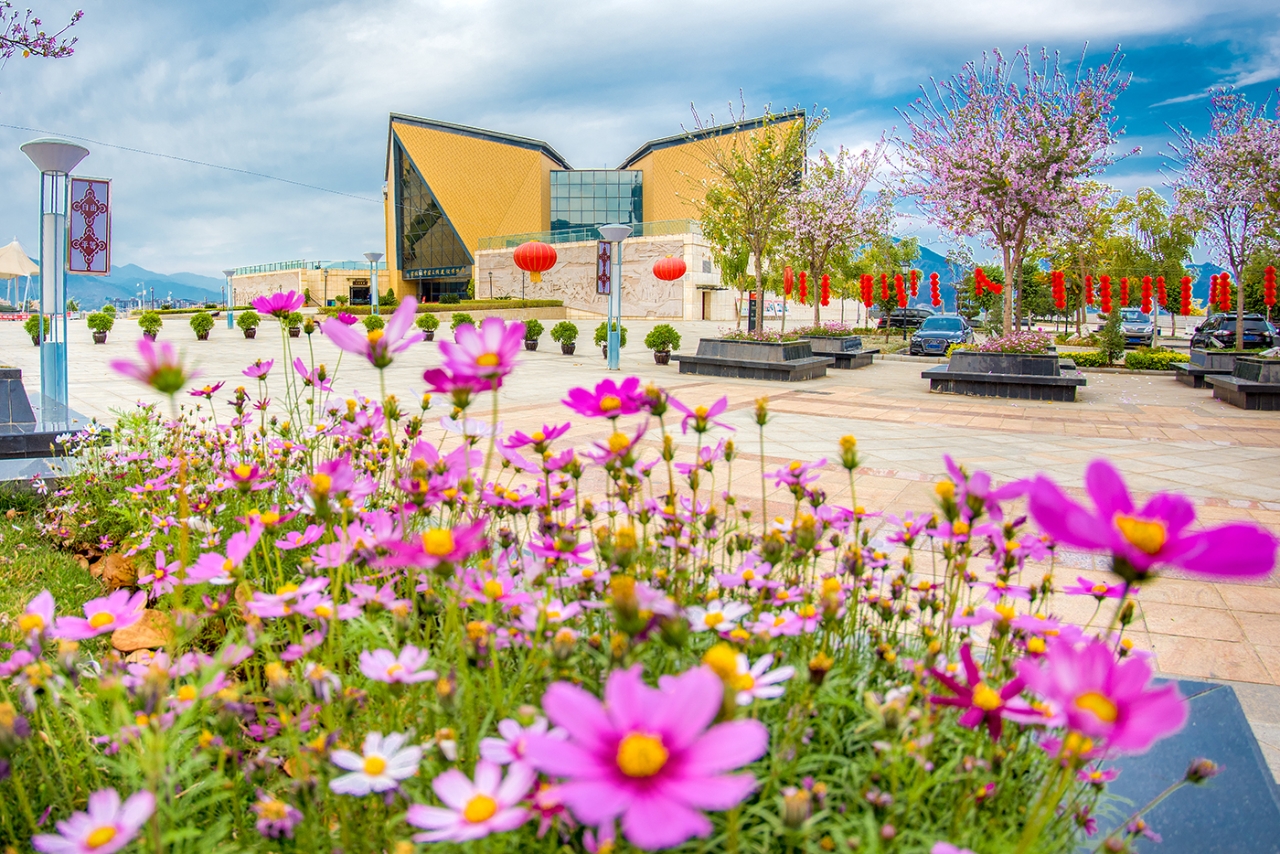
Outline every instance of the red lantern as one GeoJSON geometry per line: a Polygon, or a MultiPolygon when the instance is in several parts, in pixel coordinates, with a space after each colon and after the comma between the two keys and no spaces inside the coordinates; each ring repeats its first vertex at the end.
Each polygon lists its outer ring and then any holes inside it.
{"type": "MultiPolygon", "coordinates": [[[[519,269],[530,273],[530,282],[535,283],[541,282],[542,278],[541,274],[551,269],[557,261],[557,254],[551,246],[537,241],[529,241],[515,248],[513,255],[513,261],[519,269]]],[[[683,275],[683,262],[680,262],[682,270],[683,275]]]]}
{"type": "Polygon", "coordinates": [[[865,306],[869,309],[874,303],[874,277],[870,274],[862,274],[861,281],[862,299],[865,306]]]}
{"type": "Polygon", "coordinates": [[[1218,287],[1219,279],[1217,274],[1211,275],[1208,302],[1211,307],[1216,307],[1219,299],[1218,292],[1218,287]]]}
{"type": "Polygon", "coordinates": [[[1112,307],[1111,280],[1109,276],[1104,274],[1100,278],[1099,282],[1100,286],[1100,311],[1105,314],[1110,314],[1112,307]]]}
{"type": "Polygon", "coordinates": [[[801,271],[799,275],[799,303],[807,305],[808,292],[807,285],[807,274],[805,271],[801,271]]]}
{"type": "Polygon", "coordinates": [[[792,293],[794,280],[792,266],[785,266],[783,279],[784,283],[784,298],[790,298],[792,293]]]}
{"type": "Polygon", "coordinates": [[[683,259],[667,256],[656,261],[653,266],[653,274],[659,279],[665,281],[673,281],[682,277],[685,273],[687,268],[683,259]]]}
{"type": "Polygon", "coordinates": [[[904,308],[907,306],[907,293],[903,278],[901,274],[895,274],[894,280],[897,302],[899,307],[904,308]]]}
{"type": "Polygon", "coordinates": [[[975,281],[974,288],[974,292],[975,298],[983,297],[984,293],[985,275],[982,269],[979,267],[975,269],[974,277],[975,281]]]}
{"type": "Polygon", "coordinates": [[[915,269],[910,269],[910,289],[911,297],[915,298],[918,294],[919,271],[915,269]]]}
{"type": "Polygon", "coordinates": [[[942,300],[940,294],[939,275],[934,271],[930,276],[931,303],[936,308],[942,305],[942,300]]]}
{"type": "Polygon", "coordinates": [[[1231,311],[1232,290],[1229,272],[1223,272],[1219,277],[1219,300],[1220,310],[1224,312],[1231,311]]]}
{"type": "Polygon", "coordinates": [[[1120,281],[1120,303],[1121,307],[1125,307],[1129,305],[1129,281],[1127,277],[1122,277],[1120,281]]]}
{"type": "Polygon", "coordinates": [[[824,274],[821,279],[820,301],[822,306],[828,306],[830,301],[830,275],[824,274]]]}
{"type": "Polygon", "coordinates": [[[1152,310],[1152,278],[1149,276],[1144,276],[1142,280],[1141,289],[1141,310],[1145,313],[1150,313],[1152,310]]]}
{"type": "Polygon", "coordinates": [[[1159,276],[1156,280],[1157,292],[1157,302],[1162,308],[1167,306],[1167,293],[1165,280],[1163,276],[1159,276]]]}
{"type": "Polygon", "coordinates": [[[1055,308],[1059,311],[1064,311],[1066,308],[1066,295],[1065,274],[1061,271],[1055,270],[1051,272],[1051,287],[1055,308]]]}
{"type": "Polygon", "coordinates": [[[1084,293],[1086,305],[1093,306],[1095,301],[1094,292],[1094,284],[1092,275],[1086,275],[1084,280],[1085,294],[1084,293]]]}
{"type": "Polygon", "coordinates": [[[1275,267],[1268,265],[1264,271],[1264,303],[1269,309],[1276,304],[1276,291],[1277,283],[1275,267]]]}
{"type": "Polygon", "coordinates": [[[881,300],[888,300],[889,296],[888,276],[887,273],[881,273],[881,300]]]}
{"type": "Polygon", "coordinates": [[[1180,314],[1188,317],[1191,313],[1192,287],[1192,280],[1190,276],[1183,276],[1180,281],[1180,314]]]}

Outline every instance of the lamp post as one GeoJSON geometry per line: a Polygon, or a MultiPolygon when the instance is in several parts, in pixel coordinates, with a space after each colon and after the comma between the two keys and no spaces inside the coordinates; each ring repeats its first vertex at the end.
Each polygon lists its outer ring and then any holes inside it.
{"type": "Polygon", "coordinates": [[[234,288],[233,279],[235,272],[235,268],[221,270],[227,281],[226,294],[227,325],[228,329],[234,328],[233,305],[234,307],[234,288]]]}
{"type": "Polygon", "coordinates": [[[379,294],[377,280],[377,264],[383,257],[383,253],[375,252],[365,252],[364,257],[369,261],[370,267],[371,299],[371,313],[375,315],[379,314],[379,294]]]}
{"type": "MultiPolygon", "coordinates": [[[[910,262],[904,259],[900,262],[900,266],[904,289],[909,287],[908,283],[910,272],[910,262]]],[[[903,340],[905,341],[907,337],[907,314],[904,308],[904,313],[902,317],[902,322],[903,340]]],[[[892,309],[889,316],[892,317],[892,309]]],[[[907,302],[909,307],[909,296],[907,302]]]]}
{"type": "Polygon", "coordinates": [[[620,335],[622,242],[632,234],[632,227],[624,224],[609,224],[598,227],[598,231],[603,239],[613,244],[614,272],[608,297],[607,346],[608,368],[612,370],[618,370],[620,357],[620,335]]]}
{"type": "Polygon", "coordinates": [[[83,146],[57,139],[38,139],[22,145],[21,149],[41,172],[41,235],[40,252],[41,286],[39,310],[42,318],[47,314],[52,315],[49,334],[45,335],[41,319],[40,370],[42,404],[54,403],[65,409],[69,404],[68,382],[66,292],[66,235],[69,194],[68,175],[90,152],[83,146]]]}

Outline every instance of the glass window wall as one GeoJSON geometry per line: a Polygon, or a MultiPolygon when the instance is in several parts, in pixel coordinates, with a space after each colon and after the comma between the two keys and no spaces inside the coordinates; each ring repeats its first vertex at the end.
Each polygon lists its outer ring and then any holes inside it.
{"type": "Polygon", "coordinates": [[[638,170],[574,170],[576,171],[551,171],[551,230],[555,232],[591,228],[613,222],[628,224],[643,222],[642,197],[642,173],[638,170]]]}

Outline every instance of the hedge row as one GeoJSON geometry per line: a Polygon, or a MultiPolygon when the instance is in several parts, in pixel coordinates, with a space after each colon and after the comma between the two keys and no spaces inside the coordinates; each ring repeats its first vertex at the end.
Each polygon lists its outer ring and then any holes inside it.
{"type": "Polygon", "coordinates": [[[1125,367],[1134,370],[1172,370],[1172,366],[1177,363],[1186,363],[1190,361],[1190,354],[1164,349],[1140,349],[1126,353],[1125,360],[1125,367]]]}
{"type": "MultiPolygon", "coordinates": [[[[555,299],[503,300],[489,300],[465,300],[455,304],[439,303],[418,303],[417,313],[444,313],[465,311],[562,307],[564,301],[555,299]]],[[[339,307],[341,306],[325,307],[319,311],[332,316],[342,312],[356,316],[371,314],[371,307],[366,305],[339,307]]],[[[392,309],[386,305],[379,310],[383,313],[390,313],[392,309]]]]}

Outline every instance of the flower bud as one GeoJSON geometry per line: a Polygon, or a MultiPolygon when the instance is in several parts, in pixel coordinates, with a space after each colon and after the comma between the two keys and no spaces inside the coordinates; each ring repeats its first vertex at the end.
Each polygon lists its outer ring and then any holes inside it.
{"type": "Polygon", "coordinates": [[[834,659],[830,656],[823,652],[819,652],[809,661],[808,666],[811,683],[817,686],[821,685],[827,674],[834,665],[834,659]]]}
{"type": "Polygon", "coordinates": [[[787,787],[782,790],[783,800],[782,819],[785,826],[793,830],[801,827],[812,815],[812,806],[810,794],[807,790],[795,787],[787,787]]]}
{"type": "Polygon", "coordinates": [[[1217,775],[1222,771],[1222,767],[1207,758],[1197,758],[1191,762],[1187,770],[1185,779],[1190,783],[1199,784],[1217,775]]]}
{"type": "Polygon", "coordinates": [[[839,440],[839,444],[842,464],[847,470],[852,471],[858,467],[859,462],[857,452],[857,441],[855,437],[851,435],[846,435],[839,440]]]}
{"type": "Polygon", "coordinates": [[[768,422],[768,396],[763,396],[755,400],[755,419],[757,424],[762,427],[768,422]]]}

